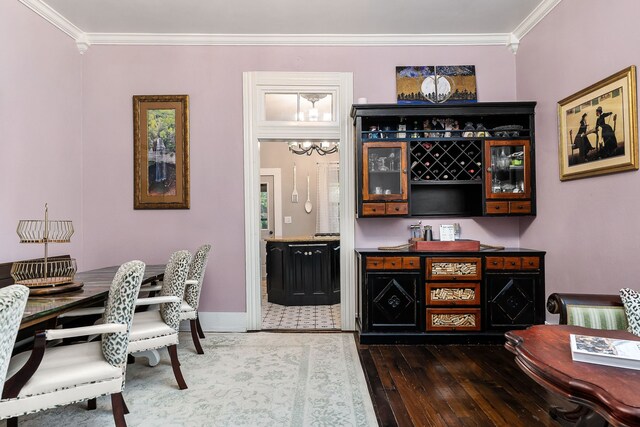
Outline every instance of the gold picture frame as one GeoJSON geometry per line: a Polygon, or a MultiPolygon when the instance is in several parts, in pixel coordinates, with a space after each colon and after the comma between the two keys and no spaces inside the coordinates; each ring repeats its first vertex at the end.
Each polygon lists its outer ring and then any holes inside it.
{"type": "Polygon", "coordinates": [[[636,66],[630,66],[558,102],[560,181],[569,180],[638,169],[638,142],[636,90],[636,66]]]}
{"type": "Polygon", "coordinates": [[[189,95],[139,95],[133,97],[134,143],[134,209],[190,209],[189,154],[189,95]]]}

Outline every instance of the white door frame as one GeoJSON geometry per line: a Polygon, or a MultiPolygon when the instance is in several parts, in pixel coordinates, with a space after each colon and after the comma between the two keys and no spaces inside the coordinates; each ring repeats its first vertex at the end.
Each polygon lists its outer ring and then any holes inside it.
{"type": "Polygon", "coordinates": [[[273,192],[274,210],[273,214],[274,226],[274,237],[282,237],[282,196],[281,173],[281,168],[260,168],[260,176],[273,176],[273,192]]]}
{"type": "MultiPolygon", "coordinates": [[[[353,74],[336,72],[326,73],[294,72],[243,72],[244,175],[245,227],[245,273],[247,330],[261,330],[260,257],[259,195],[260,185],[260,173],[259,138],[269,136],[269,131],[264,131],[257,125],[260,120],[259,113],[260,94],[264,87],[313,86],[325,88],[329,86],[334,87],[338,90],[337,114],[337,130],[340,141],[340,246],[341,322],[342,330],[355,330],[356,292],[354,243],[355,237],[355,170],[353,128],[350,117],[350,111],[353,100],[353,74]]],[[[301,126],[294,126],[300,132],[301,126]]]]}

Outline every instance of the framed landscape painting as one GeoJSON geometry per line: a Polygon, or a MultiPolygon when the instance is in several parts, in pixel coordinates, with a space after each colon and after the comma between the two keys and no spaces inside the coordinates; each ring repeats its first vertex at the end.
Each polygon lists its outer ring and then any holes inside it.
{"type": "Polygon", "coordinates": [[[631,66],[560,101],[558,106],[559,134],[559,160],[561,180],[569,180],[636,169],[638,169],[637,116],[636,91],[636,67],[631,66]]]}
{"type": "Polygon", "coordinates": [[[156,95],[154,96],[133,96],[134,130],[134,209],[190,209],[189,190],[189,136],[188,95],[156,95]]]}

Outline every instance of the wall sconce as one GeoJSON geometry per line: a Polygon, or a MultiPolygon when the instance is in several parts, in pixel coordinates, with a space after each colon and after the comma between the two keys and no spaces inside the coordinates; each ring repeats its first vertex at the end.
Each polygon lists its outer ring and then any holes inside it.
{"type": "Polygon", "coordinates": [[[292,141],[288,143],[289,149],[292,153],[300,155],[305,155],[311,156],[315,150],[321,156],[334,153],[338,151],[339,143],[335,141],[324,141],[318,142],[306,141],[302,142],[292,141]]]}

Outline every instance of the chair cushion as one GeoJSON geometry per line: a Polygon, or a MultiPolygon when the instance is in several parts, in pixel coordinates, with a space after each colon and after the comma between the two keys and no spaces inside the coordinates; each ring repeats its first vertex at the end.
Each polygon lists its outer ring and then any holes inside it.
{"type": "Polygon", "coordinates": [[[627,329],[627,321],[624,308],[619,306],[601,306],[579,305],[567,304],[567,324],[572,325],[596,329],[609,330],[623,330],[627,329]]]}
{"type": "MultiPolygon", "coordinates": [[[[94,342],[47,348],[42,361],[36,372],[25,385],[19,394],[18,398],[33,395],[48,393],[61,389],[75,387],[81,385],[113,380],[118,379],[123,381],[123,372],[121,367],[115,367],[105,360],[101,346],[101,342],[94,342]]],[[[13,375],[25,364],[29,357],[31,352],[24,352],[12,357],[9,367],[8,374],[13,375]]]]}
{"type": "Polygon", "coordinates": [[[177,337],[177,331],[166,324],[161,317],[160,311],[154,309],[153,311],[137,312],[134,316],[131,330],[130,343],[153,338],[165,336],[173,336],[177,337]]]}
{"type": "Polygon", "coordinates": [[[181,308],[180,319],[183,320],[196,319],[197,317],[197,313],[195,309],[185,301],[183,301],[180,308],[181,308]]]}
{"type": "Polygon", "coordinates": [[[636,335],[640,336],[640,293],[637,292],[629,288],[624,288],[620,290],[620,296],[623,303],[628,323],[628,331],[636,335]]]}

